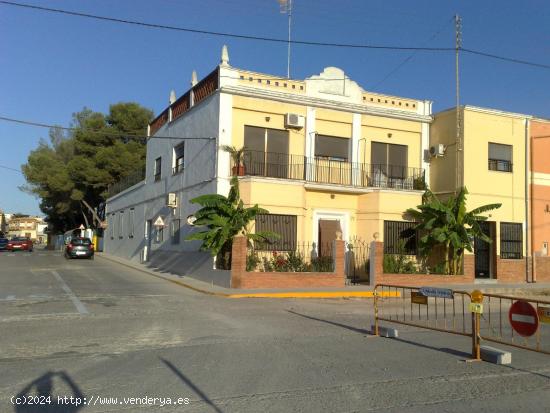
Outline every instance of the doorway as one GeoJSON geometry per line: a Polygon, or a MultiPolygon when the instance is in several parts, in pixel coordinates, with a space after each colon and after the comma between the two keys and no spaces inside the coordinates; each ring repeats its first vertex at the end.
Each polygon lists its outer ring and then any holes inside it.
{"type": "Polygon", "coordinates": [[[485,279],[494,278],[494,265],[496,242],[496,226],[494,222],[482,221],[480,224],[483,233],[489,237],[493,242],[489,243],[477,237],[474,240],[475,266],[475,278],[485,279]]]}
{"type": "Polygon", "coordinates": [[[337,239],[337,233],[339,232],[341,237],[342,231],[341,225],[339,219],[319,219],[318,224],[318,249],[320,257],[332,257],[332,249],[333,241],[337,239]]]}

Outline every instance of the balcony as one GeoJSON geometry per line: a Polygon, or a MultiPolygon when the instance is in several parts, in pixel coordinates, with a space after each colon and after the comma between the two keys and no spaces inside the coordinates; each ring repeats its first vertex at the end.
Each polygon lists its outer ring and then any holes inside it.
{"type": "MultiPolygon", "coordinates": [[[[360,163],[353,163],[341,160],[318,158],[311,158],[300,155],[293,155],[277,153],[246,151],[243,160],[244,168],[243,175],[305,181],[309,183],[326,184],[331,184],[361,188],[384,188],[400,190],[422,190],[426,188],[423,169],[389,165],[380,165],[360,163]]],[[[237,168],[232,163],[232,170],[237,172],[237,168]]]]}

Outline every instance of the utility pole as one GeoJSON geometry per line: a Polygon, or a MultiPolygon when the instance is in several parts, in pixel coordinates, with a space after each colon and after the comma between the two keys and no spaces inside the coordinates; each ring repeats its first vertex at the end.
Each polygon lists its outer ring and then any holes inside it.
{"type": "Polygon", "coordinates": [[[460,90],[459,67],[459,53],[462,46],[462,19],[457,13],[455,16],[455,66],[456,71],[455,75],[456,89],[456,136],[455,140],[456,156],[456,176],[455,185],[456,183],[455,193],[458,193],[463,184],[463,158],[462,154],[463,150],[462,133],[462,121],[460,107],[460,90]]]}

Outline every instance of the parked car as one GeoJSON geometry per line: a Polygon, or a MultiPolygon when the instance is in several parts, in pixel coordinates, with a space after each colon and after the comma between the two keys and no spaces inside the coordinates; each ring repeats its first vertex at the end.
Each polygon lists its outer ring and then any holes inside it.
{"type": "Polygon", "coordinates": [[[7,245],[9,241],[7,238],[0,238],[0,251],[5,250],[7,249],[7,245]]]}
{"type": "Polygon", "coordinates": [[[18,250],[32,252],[33,250],[33,243],[31,239],[24,237],[15,237],[8,241],[6,248],[9,251],[20,251],[18,250]]]}
{"type": "Polygon", "coordinates": [[[83,258],[94,259],[94,246],[92,242],[89,238],[79,237],[73,237],[66,246],[64,255],[67,259],[72,258],[83,258]]]}

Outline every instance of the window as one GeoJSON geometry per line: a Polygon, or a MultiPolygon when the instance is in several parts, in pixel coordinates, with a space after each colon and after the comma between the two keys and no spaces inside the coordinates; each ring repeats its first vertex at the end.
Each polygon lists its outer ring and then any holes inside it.
{"type": "Polygon", "coordinates": [[[521,259],[523,250],[523,231],[521,223],[511,223],[501,222],[500,227],[500,257],[504,259],[521,259]]]}
{"type": "Polygon", "coordinates": [[[161,226],[156,226],[155,229],[155,242],[157,243],[161,243],[163,240],[163,231],[165,229],[161,226]]]}
{"type": "Polygon", "coordinates": [[[134,217],[135,213],[134,208],[131,208],[129,212],[129,220],[128,224],[129,238],[133,238],[134,236],[134,217]]]}
{"type": "Polygon", "coordinates": [[[288,152],[289,146],[289,133],[285,130],[268,129],[250,126],[245,126],[244,135],[244,146],[246,150],[244,158],[245,171],[246,175],[263,176],[282,178],[288,178],[289,169],[288,171],[289,158],[288,152]]]}
{"type": "Polygon", "coordinates": [[[408,147],[405,145],[390,144],[377,142],[371,142],[371,161],[373,173],[383,174],[387,177],[401,179],[407,178],[407,161],[408,147]]]}
{"type": "Polygon", "coordinates": [[[503,144],[489,143],[489,150],[488,169],[490,170],[506,172],[513,172],[512,163],[512,146],[503,144]]]}
{"type": "Polygon", "coordinates": [[[315,157],[330,160],[343,161],[347,161],[349,157],[349,145],[350,139],[316,134],[315,139],[315,157]]]}
{"type": "Polygon", "coordinates": [[[110,236],[111,239],[114,239],[115,230],[116,214],[112,213],[111,216],[109,228],[110,236]]]}
{"type": "Polygon", "coordinates": [[[124,216],[124,211],[120,211],[119,216],[118,235],[121,240],[122,240],[124,231],[123,232],[124,216]]]}
{"type": "Polygon", "coordinates": [[[171,243],[174,244],[179,244],[180,242],[180,221],[179,219],[175,219],[171,221],[171,243]]]}
{"type": "Polygon", "coordinates": [[[155,160],[154,169],[154,181],[156,182],[160,180],[161,178],[161,157],[160,157],[155,160]]]}
{"type": "Polygon", "coordinates": [[[181,144],[173,148],[173,154],[174,159],[173,163],[173,175],[177,174],[183,171],[184,167],[184,143],[181,143],[181,144]]]}
{"type": "Polygon", "coordinates": [[[293,215],[265,214],[260,214],[256,216],[255,227],[255,232],[257,233],[265,231],[269,231],[279,234],[281,238],[273,239],[268,243],[263,243],[257,246],[259,251],[260,250],[295,251],[297,244],[297,216],[293,215]]]}
{"type": "Polygon", "coordinates": [[[417,255],[417,235],[414,229],[416,222],[398,221],[384,221],[384,254],[396,254],[417,255]]]}

